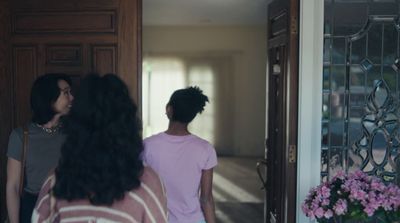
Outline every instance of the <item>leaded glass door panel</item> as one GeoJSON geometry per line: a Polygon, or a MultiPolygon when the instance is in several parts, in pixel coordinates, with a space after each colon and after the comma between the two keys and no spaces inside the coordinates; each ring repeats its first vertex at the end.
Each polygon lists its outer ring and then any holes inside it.
{"type": "Polygon", "coordinates": [[[400,67],[399,56],[399,33],[400,29],[399,18],[400,3],[396,1],[341,1],[325,0],[324,42],[324,62],[323,77],[322,138],[321,177],[323,181],[329,179],[339,170],[351,171],[359,169],[372,175],[376,175],[388,182],[399,182],[397,172],[399,160],[400,137],[399,130],[399,109],[400,81],[398,76],[400,67]]]}

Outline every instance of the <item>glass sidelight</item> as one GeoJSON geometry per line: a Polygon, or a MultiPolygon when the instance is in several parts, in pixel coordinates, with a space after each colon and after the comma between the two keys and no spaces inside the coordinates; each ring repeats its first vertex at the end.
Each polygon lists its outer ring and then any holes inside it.
{"type": "Polygon", "coordinates": [[[400,102],[400,81],[399,77],[400,63],[399,36],[400,30],[400,1],[352,0],[341,1],[335,0],[325,0],[324,39],[322,117],[321,123],[322,128],[321,178],[324,182],[340,170],[348,172],[360,169],[369,174],[379,176],[385,181],[399,183],[400,165],[400,118],[399,108],[400,102]]]}

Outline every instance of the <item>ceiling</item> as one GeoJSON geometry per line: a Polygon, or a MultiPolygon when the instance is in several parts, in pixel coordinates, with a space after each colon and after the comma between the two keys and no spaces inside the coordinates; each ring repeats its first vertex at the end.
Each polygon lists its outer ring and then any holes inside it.
{"type": "Polygon", "coordinates": [[[272,0],[143,0],[143,25],[163,25],[161,26],[172,25],[176,26],[183,25],[262,25],[267,23],[267,4],[272,0]]]}

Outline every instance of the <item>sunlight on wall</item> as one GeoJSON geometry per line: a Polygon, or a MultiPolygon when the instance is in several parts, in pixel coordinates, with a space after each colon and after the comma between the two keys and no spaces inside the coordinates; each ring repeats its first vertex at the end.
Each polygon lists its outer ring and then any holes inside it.
{"type": "Polygon", "coordinates": [[[189,79],[188,81],[190,86],[199,86],[203,90],[203,94],[207,95],[210,103],[207,103],[204,110],[201,114],[196,117],[189,127],[190,131],[200,136],[208,141],[212,143],[214,142],[214,105],[215,101],[214,92],[214,73],[211,67],[206,65],[196,66],[192,67],[189,71],[189,79]]]}
{"type": "Polygon", "coordinates": [[[168,124],[168,120],[165,114],[165,108],[170,96],[175,90],[183,87],[185,82],[184,69],[183,63],[177,58],[151,58],[143,60],[143,94],[142,98],[143,104],[143,137],[147,137],[167,129],[168,124]]]}
{"type": "Polygon", "coordinates": [[[149,57],[143,59],[143,75],[142,80],[143,94],[142,98],[143,108],[143,137],[147,137],[166,130],[168,126],[168,120],[165,114],[165,107],[171,95],[175,90],[191,86],[198,86],[202,89],[204,94],[208,96],[210,103],[207,103],[205,109],[202,114],[198,115],[193,122],[189,125],[189,129],[192,133],[201,137],[212,143],[214,142],[214,78],[214,73],[211,65],[203,64],[194,64],[188,65],[183,59],[171,57],[149,57]]]}

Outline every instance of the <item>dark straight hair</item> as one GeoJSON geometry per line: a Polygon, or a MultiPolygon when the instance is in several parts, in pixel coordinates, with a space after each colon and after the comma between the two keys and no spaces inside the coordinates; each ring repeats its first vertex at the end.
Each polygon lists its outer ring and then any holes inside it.
{"type": "Polygon", "coordinates": [[[52,119],[56,113],[53,107],[61,92],[58,83],[60,80],[64,80],[71,86],[72,84],[71,79],[66,74],[60,73],[48,73],[38,77],[36,80],[35,80],[31,89],[30,102],[32,113],[32,122],[36,123],[41,125],[46,123],[52,119]]]}

